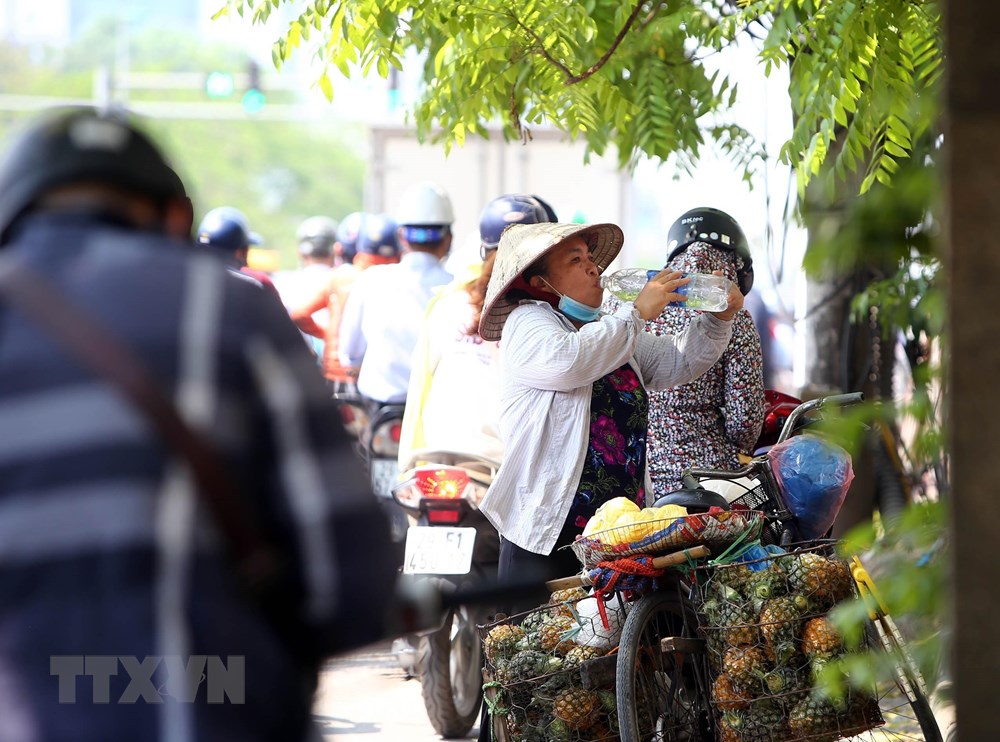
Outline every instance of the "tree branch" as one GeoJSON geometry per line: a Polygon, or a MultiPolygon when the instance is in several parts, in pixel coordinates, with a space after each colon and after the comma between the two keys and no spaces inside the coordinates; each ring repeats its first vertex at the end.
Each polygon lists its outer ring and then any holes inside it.
{"type": "Polygon", "coordinates": [[[572,76],[566,80],[564,84],[568,86],[579,82],[591,76],[604,66],[616,50],[635,21],[645,3],[645,0],[639,0],[636,4],[632,12],[608,49],[601,58],[586,71],[576,76],[572,76]]]}
{"type": "MultiPolygon", "coordinates": [[[[581,82],[596,73],[600,68],[604,66],[624,39],[625,36],[633,25],[647,0],[638,0],[628,19],[618,33],[610,46],[600,59],[585,71],[579,74],[574,74],[565,64],[554,58],[544,45],[538,34],[526,25],[514,13],[510,16],[518,26],[534,40],[537,51],[551,64],[560,70],[566,77],[564,84],[568,86],[581,82]]],[[[652,9],[646,19],[647,24],[655,13],[656,9],[652,9]]]]}

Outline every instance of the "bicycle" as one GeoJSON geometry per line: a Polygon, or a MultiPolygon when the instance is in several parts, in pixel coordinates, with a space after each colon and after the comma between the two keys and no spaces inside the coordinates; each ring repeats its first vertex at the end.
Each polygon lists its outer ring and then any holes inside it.
{"type": "MultiPolygon", "coordinates": [[[[678,576],[667,589],[646,594],[633,605],[623,627],[616,666],[616,687],[621,742],[656,740],[720,740],[835,739],[841,736],[839,729],[852,733],[877,725],[879,737],[938,741],[942,738],[929,703],[924,683],[906,651],[905,645],[858,556],[852,556],[849,574],[860,596],[868,602],[870,619],[866,629],[867,641],[892,655],[896,670],[895,683],[905,702],[899,703],[883,688],[876,689],[879,708],[862,710],[863,718],[837,719],[838,730],[822,735],[771,734],[778,728],[760,724],[733,729],[725,713],[738,707],[739,701],[723,701],[714,684],[722,673],[712,671],[712,640],[719,642],[718,630],[763,631],[777,623],[757,623],[748,618],[743,625],[714,626],[706,616],[705,583],[732,566],[692,565],[687,578],[678,576]]],[[[796,521],[786,504],[766,454],[733,472],[693,468],[684,479],[687,486],[698,487],[703,480],[743,481],[746,493],[733,501],[732,507],[761,511],[766,515],[761,537],[763,544],[792,546],[796,539],[796,521]]],[[[777,442],[785,441],[798,428],[804,416],[830,406],[861,402],[860,393],[823,398],[800,404],[786,420],[777,442]]],[[[795,691],[781,688],[782,679],[777,676],[770,699],[774,705],[802,701],[795,691]]],[[[831,550],[820,541],[801,549],[806,550],[831,550]]],[[[777,563],[778,554],[759,561],[777,563]]],[[[739,719],[741,715],[730,712],[729,717],[739,719]]]]}

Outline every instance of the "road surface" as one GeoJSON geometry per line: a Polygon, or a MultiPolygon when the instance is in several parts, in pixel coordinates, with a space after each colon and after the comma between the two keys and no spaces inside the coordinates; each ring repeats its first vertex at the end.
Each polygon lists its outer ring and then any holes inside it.
{"type": "MultiPolygon", "coordinates": [[[[368,742],[379,740],[399,742],[435,742],[441,739],[429,722],[422,702],[420,684],[416,679],[408,679],[389,651],[391,642],[385,642],[334,660],[327,665],[322,675],[314,709],[315,718],[325,740],[368,742]]],[[[478,724],[467,734],[467,739],[478,739],[478,724]]]]}

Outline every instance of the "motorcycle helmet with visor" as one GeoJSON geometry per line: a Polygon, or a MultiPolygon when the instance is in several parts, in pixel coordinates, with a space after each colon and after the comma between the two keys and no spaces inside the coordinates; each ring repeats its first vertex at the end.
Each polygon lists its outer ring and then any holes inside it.
{"type": "Polygon", "coordinates": [[[707,207],[700,207],[685,212],[673,223],[668,232],[668,248],[667,263],[695,242],[704,242],[733,254],[738,286],[743,295],[748,294],[753,285],[754,275],[751,255],[746,237],[735,219],[723,211],[707,207]]]}

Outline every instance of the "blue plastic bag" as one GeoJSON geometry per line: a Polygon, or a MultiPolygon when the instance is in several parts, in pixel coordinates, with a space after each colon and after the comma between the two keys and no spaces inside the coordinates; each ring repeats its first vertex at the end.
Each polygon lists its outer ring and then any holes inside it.
{"type": "Polygon", "coordinates": [[[854,475],[850,453],[841,447],[814,435],[804,434],[789,439],[772,447],[767,454],[789,510],[797,519],[799,535],[803,540],[817,539],[824,536],[836,519],[854,475]]]}

